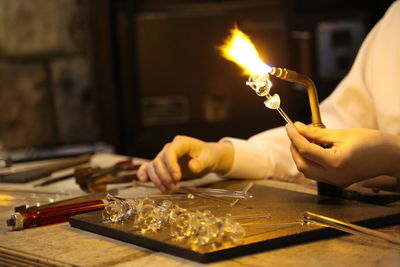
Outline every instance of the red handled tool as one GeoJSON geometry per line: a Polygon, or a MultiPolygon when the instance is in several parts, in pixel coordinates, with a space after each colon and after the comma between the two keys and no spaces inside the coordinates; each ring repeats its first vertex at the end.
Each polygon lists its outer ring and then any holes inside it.
{"type": "Polygon", "coordinates": [[[12,227],[13,230],[18,230],[40,226],[48,225],[58,223],[64,222],[68,221],[71,216],[78,214],[94,211],[100,210],[104,209],[105,203],[101,200],[94,200],[60,206],[45,208],[32,207],[27,209],[17,211],[11,215],[11,218],[7,220],[7,226],[12,227]]]}

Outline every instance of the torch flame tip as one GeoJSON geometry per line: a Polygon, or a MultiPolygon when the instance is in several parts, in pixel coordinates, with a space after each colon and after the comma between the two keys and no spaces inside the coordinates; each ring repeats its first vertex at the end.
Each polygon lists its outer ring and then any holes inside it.
{"type": "Polygon", "coordinates": [[[236,26],[230,30],[230,34],[223,44],[219,48],[222,56],[227,59],[234,62],[243,68],[245,75],[253,73],[260,74],[267,74],[271,72],[272,68],[263,62],[260,57],[255,47],[248,36],[244,33],[236,26]]]}

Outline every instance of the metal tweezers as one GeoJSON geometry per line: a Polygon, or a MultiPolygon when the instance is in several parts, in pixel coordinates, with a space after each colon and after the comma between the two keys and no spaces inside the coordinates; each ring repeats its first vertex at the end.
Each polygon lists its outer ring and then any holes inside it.
{"type": "MultiPolygon", "coordinates": [[[[175,192],[177,193],[192,194],[208,196],[213,197],[222,197],[240,199],[250,199],[254,196],[246,191],[235,191],[223,189],[209,188],[200,187],[186,186],[182,186],[176,191],[175,192]]],[[[155,188],[154,185],[150,185],[143,183],[136,182],[134,186],[138,186],[150,188],[155,188]]]]}
{"type": "Polygon", "coordinates": [[[185,186],[187,187],[182,187],[178,189],[179,194],[180,193],[194,193],[208,195],[208,196],[221,197],[233,198],[242,199],[249,199],[253,197],[253,195],[247,192],[241,191],[235,191],[223,189],[208,188],[185,186]]]}

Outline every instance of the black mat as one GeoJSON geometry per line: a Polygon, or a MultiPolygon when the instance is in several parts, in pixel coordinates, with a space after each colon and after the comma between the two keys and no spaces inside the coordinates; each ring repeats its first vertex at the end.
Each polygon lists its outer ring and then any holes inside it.
{"type": "MultiPolygon", "coordinates": [[[[246,227],[246,236],[243,243],[239,244],[228,243],[218,247],[202,247],[194,248],[187,244],[169,238],[169,231],[163,231],[155,233],[142,233],[135,231],[132,223],[118,224],[108,224],[102,223],[101,212],[90,213],[74,216],[70,220],[71,226],[155,250],[160,251],[199,262],[208,262],[222,260],[247,254],[284,247],[341,235],[345,233],[333,229],[310,225],[303,226],[299,224],[285,225],[280,223],[294,222],[299,221],[301,215],[304,211],[308,211],[372,228],[400,224],[400,210],[393,208],[368,204],[352,201],[326,198],[290,191],[255,185],[250,191],[255,198],[245,201],[241,201],[232,209],[227,203],[199,198],[192,200],[173,201],[177,204],[192,210],[200,210],[209,209],[216,216],[224,216],[228,213],[239,215],[271,214],[271,219],[259,219],[258,223],[271,224],[262,228],[246,227]],[[282,224],[277,226],[272,224],[282,224]]],[[[243,188],[243,183],[233,182],[224,182],[211,186],[215,188],[227,188],[237,190],[243,188]]]]}

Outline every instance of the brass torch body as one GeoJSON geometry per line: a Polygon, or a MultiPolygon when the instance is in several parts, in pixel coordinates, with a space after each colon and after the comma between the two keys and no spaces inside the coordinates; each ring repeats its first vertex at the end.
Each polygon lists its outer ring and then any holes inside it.
{"type": "MultiPolygon", "coordinates": [[[[319,102],[315,84],[311,79],[307,76],[285,68],[277,68],[273,67],[270,73],[272,75],[283,80],[291,82],[297,82],[305,85],[307,89],[312,118],[312,124],[314,127],[325,128],[324,124],[322,123],[319,106],[319,102]]],[[[343,190],[340,188],[326,183],[318,182],[318,194],[321,195],[335,197],[343,197],[343,190]]]]}
{"type": "Polygon", "coordinates": [[[270,74],[278,78],[291,82],[297,82],[302,84],[306,86],[308,94],[311,112],[312,125],[315,127],[326,128],[322,122],[319,107],[319,102],[315,84],[308,76],[298,73],[292,70],[289,70],[285,68],[277,68],[273,67],[270,74]]]}

